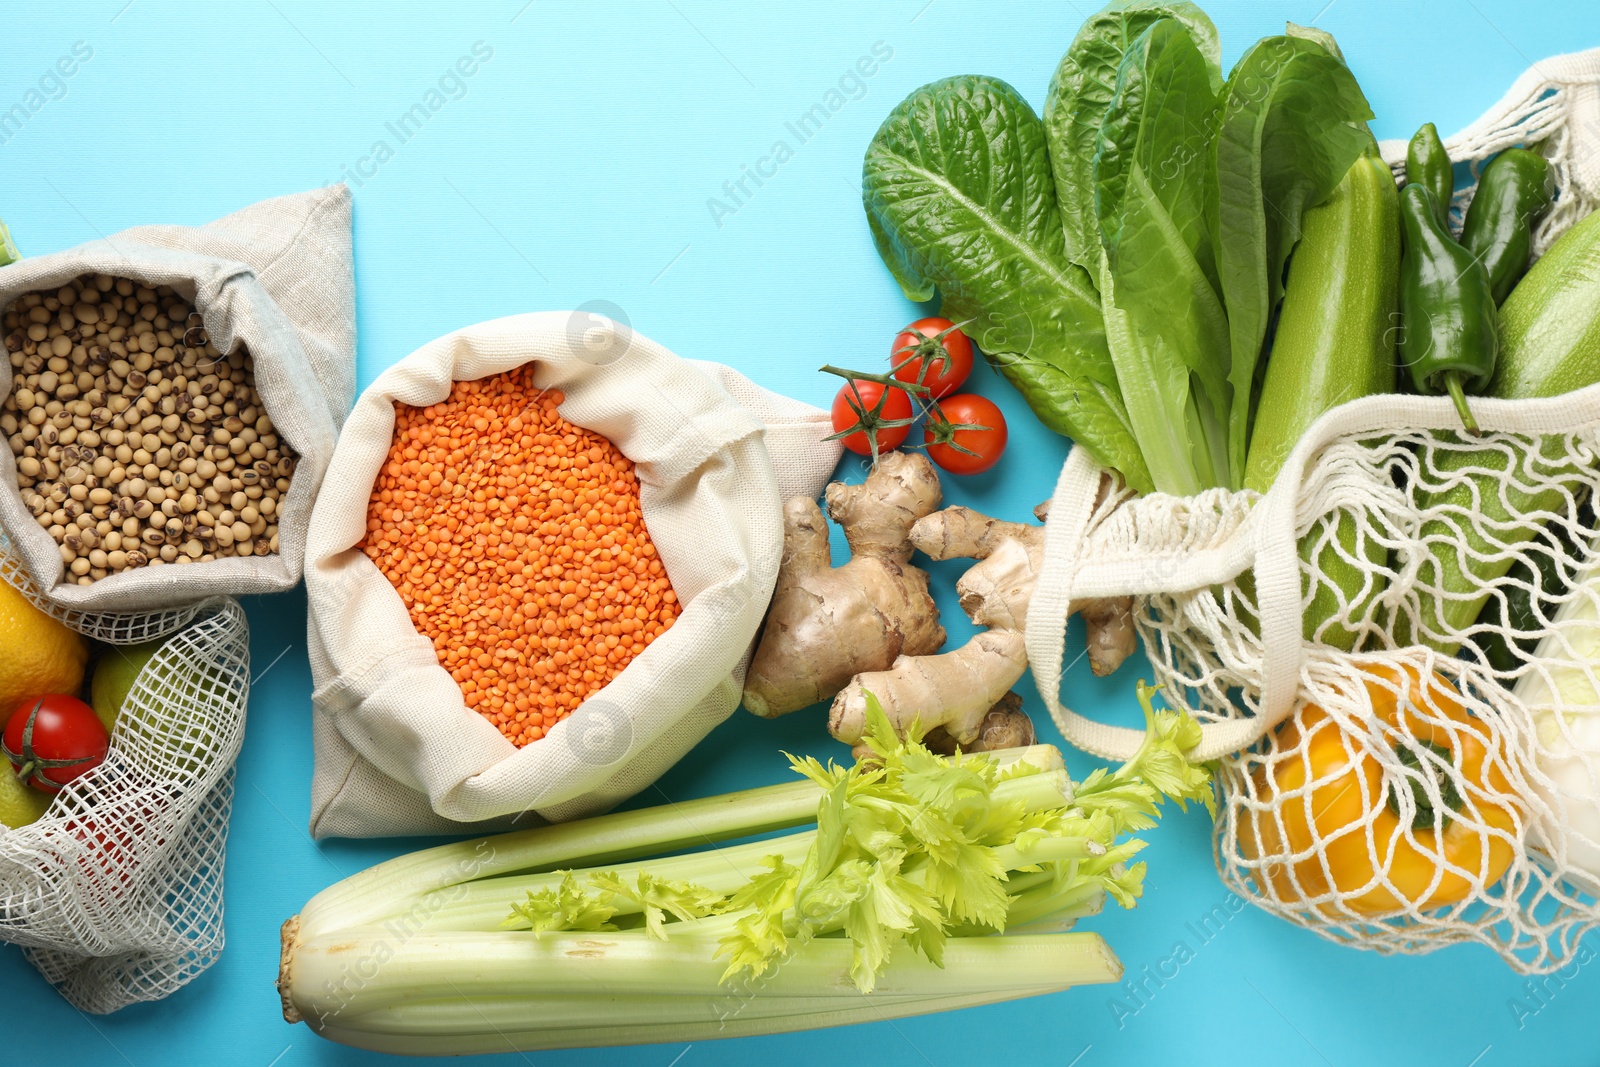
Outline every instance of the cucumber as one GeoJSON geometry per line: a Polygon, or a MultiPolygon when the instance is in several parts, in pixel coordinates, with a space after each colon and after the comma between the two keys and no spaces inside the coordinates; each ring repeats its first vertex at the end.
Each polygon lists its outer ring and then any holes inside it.
{"type": "MultiPolygon", "coordinates": [[[[1528,272],[1502,305],[1500,315],[1501,361],[1484,395],[1507,399],[1550,397],[1600,382],[1600,212],[1586,217],[1564,234],[1528,272]]],[[[1530,494],[1487,474],[1465,478],[1446,491],[1417,495],[1420,508],[1449,508],[1449,514],[1424,524],[1421,535],[1433,554],[1423,562],[1420,578],[1444,592],[1442,597],[1424,590],[1421,597],[1421,618],[1430,629],[1460,632],[1478,618],[1490,594],[1479,589],[1505,575],[1515,559],[1507,552],[1538,532],[1528,525],[1504,526],[1521,516],[1541,511],[1563,514],[1577,487],[1575,470],[1570,484],[1530,494]],[[1473,525],[1458,517],[1475,514],[1499,533],[1495,543],[1481,536],[1473,525]]],[[[1447,478],[1453,471],[1505,462],[1501,452],[1436,452],[1433,465],[1447,478]]],[[[1558,449],[1543,450],[1524,459],[1526,466],[1546,477],[1560,476],[1564,460],[1558,449]]],[[[1409,619],[1396,618],[1394,636],[1398,645],[1414,640],[1409,619]]],[[[1419,635],[1415,638],[1447,654],[1454,654],[1460,643],[1419,635]]]]}
{"type": "MultiPolygon", "coordinates": [[[[1397,309],[1400,238],[1398,197],[1392,173],[1373,148],[1351,167],[1328,200],[1304,212],[1301,238],[1291,261],[1279,321],[1266,368],[1248,454],[1244,485],[1265,492],[1304,432],[1326,411],[1353,398],[1394,391],[1396,375],[1392,319],[1397,309]]],[[[1359,544],[1355,520],[1343,515],[1334,534],[1337,542],[1322,546],[1317,563],[1320,580],[1303,612],[1303,636],[1349,651],[1359,635],[1343,626],[1325,625],[1346,605],[1379,590],[1365,587],[1364,570],[1351,562],[1359,553],[1383,561],[1382,546],[1359,544]]],[[[1314,531],[1301,544],[1302,559],[1316,551],[1314,531]]]]}
{"type": "MultiPolygon", "coordinates": [[[[1503,674],[1510,674],[1536,653],[1543,618],[1552,618],[1557,612],[1556,603],[1568,587],[1567,581],[1558,560],[1573,557],[1576,548],[1561,525],[1553,525],[1538,536],[1531,552],[1533,566],[1521,559],[1510,568],[1480,613],[1477,621],[1488,628],[1475,634],[1472,640],[1482,661],[1492,669],[1503,674]]],[[[1587,524],[1592,524],[1594,516],[1586,514],[1587,524]]]]}

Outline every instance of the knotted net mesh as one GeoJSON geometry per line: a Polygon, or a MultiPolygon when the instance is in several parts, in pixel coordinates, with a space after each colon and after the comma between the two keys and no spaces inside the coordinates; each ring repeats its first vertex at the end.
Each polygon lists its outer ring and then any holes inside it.
{"type": "Polygon", "coordinates": [[[232,599],[214,598],[186,608],[142,614],[86,614],[62,610],[40,595],[8,540],[0,532],[0,579],[23,591],[35,605],[86,635],[113,646],[166,639],[138,674],[115,726],[106,760],[62,789],[42,818],[27,826],[0,830],[0,939],[18,944],[32,964],[78,1008],[96,1014],[169,995],[211,965],[223,949],[222,890],[224,848],[233,793],[233,767],[242,740],[249,685],[248,627],[242,608],[232,599]]]}
{"type": "MultiPolygon", "coordinates": [[[[1325,448],[1302,483],[1296,527],[1307,632],[1301,656],[1295,712],[1258,743],[1220,761],[1215,856],[1226,884],[1268,910],[1328,937],[1382,951],[1416,952],[1466,940],[1487,944],[1520,971],[1550,971],[1570,961],[1581,935],[1600,919],[1600,541],[1587,503],[1600,486],[1595,427],[1554,435],[1491,434],[1468,443],[1448,431],[1409,431],[1377,437],[1345,436],[1325,448]]],[[[1144,597],[1137,620],[1166,693],[1205,721],[1231,720],[1260,713],[1265,645],[1251,571],[1217,587],[1144,597]]],[[[1184,508],[1182,537],[1217,544],[1238,533],[1254,502],[1250,494],[1217,495],[1184,508]]],[[[1126,503],[1113,524],[1155,546],[1174,517],[1170,500],[1126,503]]]]}

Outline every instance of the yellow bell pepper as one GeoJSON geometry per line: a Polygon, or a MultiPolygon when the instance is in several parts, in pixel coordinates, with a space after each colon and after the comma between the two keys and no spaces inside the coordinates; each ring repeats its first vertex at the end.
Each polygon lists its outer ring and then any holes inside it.
{"type": "Polygon", "coordinates": [[[1483,723],[1466,713],[1454,684],[1436,673],[1424,684],[1417,669],[1371,668],[1365,687],[1372,713],[1405,765],[1436,780],[1446,811],[1434,811],[1422,783],[1410,776],[1387,776],[1372,747],[1386,742],[1344,731],[1323,708],[1307,702],[1271,734],[1262,761],[1253,774],[1255,795],[1268,809],[1239,812],[1238,841],[1240,855],[1263,864],[1250,872],[1261,893],[1291,907],[1336,893],[1337,899],[1312,905],[1324,916],[1337,919],[1381,917],[1456,904],[1472,894],[1475,880],[1490,886],[1504,875],[1514,856],[1513,841],[1527,817],[1504,772],[1504,758],[1483,723]],[[1396,790],[1409,789],[1416,805],[1409,824],[1402,823],[1396,790]]]}

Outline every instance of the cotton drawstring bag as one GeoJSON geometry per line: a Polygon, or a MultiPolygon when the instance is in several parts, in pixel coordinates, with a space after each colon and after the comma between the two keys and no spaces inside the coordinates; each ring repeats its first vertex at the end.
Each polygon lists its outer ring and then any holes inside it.
{"type": "Polygon", "coordinates": [[[515,316],[476,325],[431,342],[382,373],[360,397],[342,434],[313,515],[307,559],[315,750],[311,827],[315,837],[473,832],[576,818],[607,809],[653,782],[736,708],[752,644],[775,583],[782,545],[781,503],[788,496],[817,494],[839,460],[824,412],[766,391],[727,367],[683,359],[613,319],[581,310],[515,316]],[[570,422],[608,437],[636,466],[644,520],[683,609],[676,621],[611,681],[541,738],[519,749],[470,707],[428,640],[417,633],[398,592],[361,550],[373,486],[391,447],[397,403],[423,407],[446,399],[454,381],[478,379],[533,363],[537,387],[562,391],[561,413],[570,422]]]}
{"type": "MultiPolygon", "coordinates": [[[[1066,607],[1076,599],[1134,594],[1137,625],[1166,700],[1200,719],[1203,737],[1192,757],[1219,761],[1215,856],[1223,880],[1235,893],[1330,940],[1385,952],[1421,953],[1456,943],[1483,943],[1519,972],[1549,972],[1571,963],[1582,934],[1600,924],[1600,583],[1592,581],[1600,550],[1590,505],[1600,488],[1600,385],[1551,399],[1472,402],[1485,434],[1463,441],[1452,403],[1444,398],[1390,395],[1361,398],[1327,413],[1302,438],[1266,495],[1213,489],[1190,498],[1124,495],[1095,503],[1101,472],[1080,448],[1071,452],[1052,499],[1041,574],[1028,617],[1028,652],[1042,696],[1067,740],[1105,759],[1125,759],[1137,749],[1142,733],[1091,721],[1063,706],[1060,691],[1066,607]],[[1509,582],[1535,583],[1542,563],[1562,580],[1541,600],[1533,625],[1515,630],[1494,621],[1455,625],[1427,605],[1450,596],[1504,598],[1509,582]],[[1468,550],[1527,567],[1452,593],[1429,563],[1432,552],[1468,550]],[[1509,523],[1485,517],[1481,497],[1465,506],[1434,494],[1476,480],[1513,504],[1509,523]],[[1336,598],[1334,616],[1303,640],[1302,612],[1319,593],[1336,598]],[[1474,648],[1496,637],[1515,652],[1498,668],[1483,654],[1446,655],[1434,649],[1474,648]],[[1365,636],[1353,655],[1324,639],[1341,628],[1365,636]],[[1354,569],[1362,578],[1358,595],[1326,571],[1354,569]]],[[[1444,143],[1474,179],[1490,155],[1512,145],[1532,146],[1549,158],[1559,187],[1555,206],[1535,235],[1537,253],[1600,203],[1600,49],[1538,63],[1481,120],[1444,143]]],[[[1404,143],[1388,142],[1384,157],[1402,167],[1404,143]]]]}
{"type": "MultiPolygon", "coordinates": [[[[18,489],[16,463],[9,449],[0,449],[0,518],[36,585],[61,607],[82,612],[141,611],[192,604],[211,596],[279,592],[298,584],[304,559],[305,528],[342,419],[354,396],[355,353],[354,296],[350,194],[342,185],[264,201],[202,227],[142,226],[59,253],[29,258],[0,269],[0,310],[29,291],[57,289],[88,273],[128,277],[152,287],[169,285],[202,315],[210,343],[225,355],[243,346],[253,359],[256,389],[279,435],[299,457],[278,514],[280,551],[266,556],[232,557],[183,567],[160,566],[131,569],[82,586],[65,581],[60,548],[29,512],[18,489]]],[[[11,361],[0,361],[0,401],[10,394],[13,379],[11,361]]]]}
{"type": "MultiPolygon", "coordinates": [[[[24,292],[63,285],[85,273],[102,272],[175,288],[201,312],[211,341],[224,353],[243,343],[255,359],[256,384],[275,425],[300,456],[280,518],[280,552],[272,556],[127,571],[84,587],[65,583],[59,548],[21,503],[11,449],[0,447],[0,579],[18,588],[39,608],[87,636],[114,647],[167,639],[136,679],[120,713],[106,760],[59,792],[42,818],[27,826],[0,830],[0,940],[18,944],[31,963],[76,1007],[96,1014],[167,996],[209,968],[223,950],[223,862],[236,759],[242,739],[250,683],[247,621],[233,595],[284,590],[299,582],[309,509],[354,390],[354,316],[349,193],[341,186],[262,202],[203,227],[139,227],[81,247],[0,268],[0,309],[24,292]]],[[[11,360],[0,361],[0,399],[12,388],[11,360]]]]}

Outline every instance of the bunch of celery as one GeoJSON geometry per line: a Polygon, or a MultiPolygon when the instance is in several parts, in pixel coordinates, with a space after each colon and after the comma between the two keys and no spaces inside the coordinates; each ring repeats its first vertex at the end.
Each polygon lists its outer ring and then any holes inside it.
{"type": "Polygon", "coordinates": [[[873,759],[845,768],[790,757],[803,781],[443,846],[382,864],[324,890],[286,925],[279,985],[286,1017],[342,1043],[388,1052],[448,1054],[710,1039],[873,1021],[1005,1000],[1120,978],[1121,966],[1096,934],[1062,932],[1109,896],[1128,908],[1140,893],[1144,864],[1125,864],[1144,844],[1121,835],[1154,825],[1162,798],[1211,800],[1208,776],[1181,755],[1199,739],[1192,719],[1150,710],[1148,690],[1140,685],[1149,731],[1142,752],[1116,772],[1098,771],[1074,787],[1052,746],[947,758],[931,753],[915,738],[901,743],[877,708],[870,713],[873,759]],[[745,843],[721,843],[810,823],[813,829],[745,843]]]}

